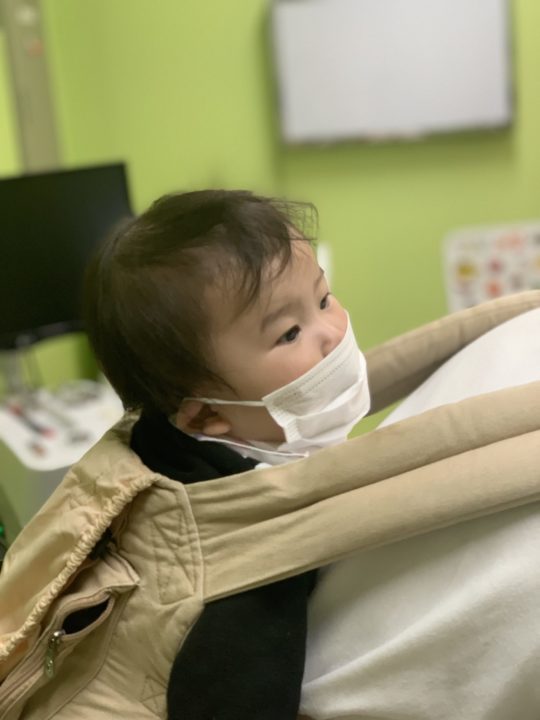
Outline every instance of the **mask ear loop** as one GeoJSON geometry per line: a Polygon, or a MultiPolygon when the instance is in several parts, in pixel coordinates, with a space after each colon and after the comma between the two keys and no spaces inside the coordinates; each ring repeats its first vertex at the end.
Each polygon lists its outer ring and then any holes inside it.
{"type": "Polygon", "coordinates": [[[229,405],[236,405],[252,407],[265,407],[265,403],[262,401],[239,401],[220,399],[215,399],[199,397],[186,397],[185,400],[201,402],[206,404],[229,405]]]}

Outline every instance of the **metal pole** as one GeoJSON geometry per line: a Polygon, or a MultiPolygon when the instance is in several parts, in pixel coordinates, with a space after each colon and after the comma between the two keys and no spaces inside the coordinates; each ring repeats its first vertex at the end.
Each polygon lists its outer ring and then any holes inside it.
{"type": "Polygon", "coordinates": [[[38,171],[58,168],[60,161],[52,94],[47,66],[46,45],[43,29],[40,0],[0,0],[1,18],[6,37],[17,119],[17,127],[20,146],[20,153],[24,171],[38,171]]]}

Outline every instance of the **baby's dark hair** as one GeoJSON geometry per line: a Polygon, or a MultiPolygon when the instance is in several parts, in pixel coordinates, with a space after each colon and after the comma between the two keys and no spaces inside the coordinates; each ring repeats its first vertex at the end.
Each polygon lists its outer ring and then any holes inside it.
{"type": "Polygon", "coordinates": [[[206,190],[164,196],[138,217],[117,227],[101,246],[86,271],[83,299],[85,327],[101,368],[127,408],[170,414],[203,382],[223,383],[210,364],[210,324],[203,303],[204,289],[211,283],[223,283],[240,313],[257,299],[263,275],[272,261],[278,260],[277,274],[286,267],[291,255],[291,230],[307,240],[306,226],[316,224],[316,211],[311,204],[286,202],[258,196],[246,191],[206,190]]]}

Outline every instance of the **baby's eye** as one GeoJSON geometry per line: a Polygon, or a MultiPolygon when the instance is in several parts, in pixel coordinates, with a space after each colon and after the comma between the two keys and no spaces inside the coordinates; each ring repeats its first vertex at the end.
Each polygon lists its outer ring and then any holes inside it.
{"type": "Polygon", "coordinates": [[[320,303],[320,309],[323,310],[327,308],[329,306],[331,293],[329,291],[322,299],[320,303]]]}
{"type": "Polygon", "coordinates": [[[296,325],[291,328],[278,339],[278,344],[285,344],[294,342],[298,336],[300,332],[300,326],[296,325]]]}

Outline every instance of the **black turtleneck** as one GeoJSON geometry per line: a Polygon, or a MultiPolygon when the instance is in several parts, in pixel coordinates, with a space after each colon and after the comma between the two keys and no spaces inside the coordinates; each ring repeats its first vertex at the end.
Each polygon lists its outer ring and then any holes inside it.
{"type": "MultiPolygon", "coordinates": [[[[305,658],[307,600],[315,582],[315,571],[301,575],[209,603],[185,640],[173,664],[168,687],[168,720],[296,720],[305,658]]],[[[186,484],[235,474],[253,469],[255,462],[241,456],[222,444],[196,440],[177,429],[163,416],[149,416],[144,413],[133,428],[131,447],[151,470],[186,484]]]]}

